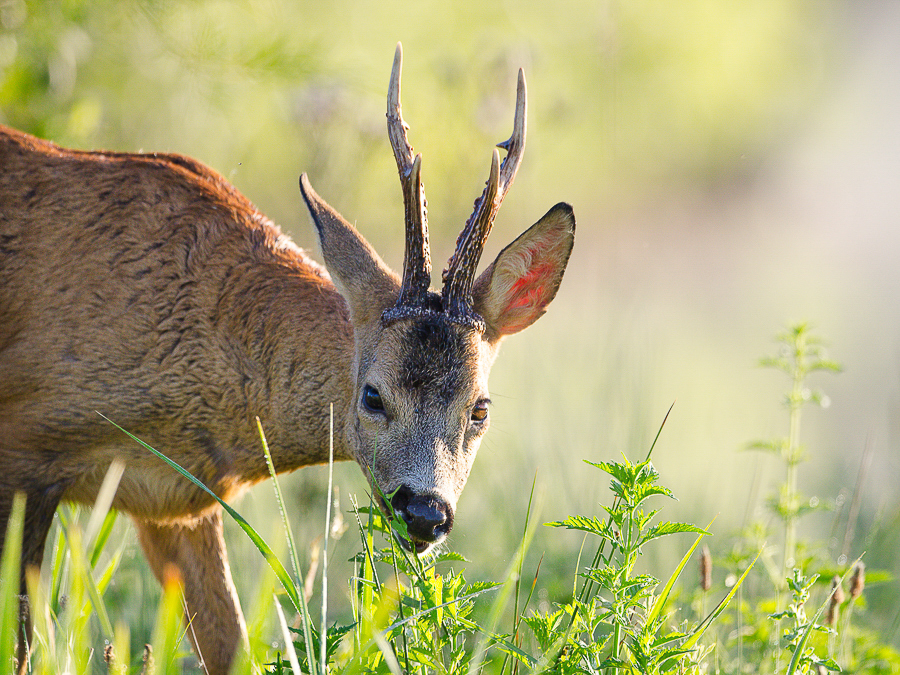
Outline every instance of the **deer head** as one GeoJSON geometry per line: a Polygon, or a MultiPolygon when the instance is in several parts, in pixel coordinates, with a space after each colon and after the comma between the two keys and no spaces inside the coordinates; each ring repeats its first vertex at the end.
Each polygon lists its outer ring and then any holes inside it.
{"type": "Polygon", "coordinates": [[[560,203],[508,246],[477,279],[476,270],[500,204],[513,181],[525,148],[526,96],[524,75],[520,69],[512,137],[498,146],[508,153],[501,164],[497,148],[493,152],[488,182],[458,239],[456,249],[443,273],[441,293],[430,289],[431,273],[425,196],[421,176],[421,155],[414,154],[400,110],[400,82],[402,51],[398,44],[390,80],[387,105],[388,133],[398,168],[405,204],[406,246],[402,279],[388,268],[362,235],[314,192],[305,174],[300,178],[301,192],[312,216],[327,269],[348,305],[354,332],[353,391],[344,430],[350,452],[364,470],[383,508],[385,497],[407,525],[414,547],[421,552],[442,539],[452,527],[457,501],[467,480],[478,446],[489,425],[488,374],[502,339],[529,326],[542,315],[558,289],[573,245],[575,222],[571,207],[560,203]]]}

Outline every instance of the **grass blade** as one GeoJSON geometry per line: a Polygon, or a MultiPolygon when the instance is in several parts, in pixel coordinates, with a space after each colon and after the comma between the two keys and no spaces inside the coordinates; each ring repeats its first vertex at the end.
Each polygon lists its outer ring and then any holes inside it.
{"type": "Polygon", "coordinates": [[[155,675],[176,675],[180,671],[177,667],[176,658],[178,647],[181,641],[179,634],[182,628],[183,603],[182,580],[177,573],[168,573],[163,582],[163,595],[158,609],[156,622],[153,633],[152,646],[153,661],[155,666],[147,669],[155,675]]]}
{"type": "Polygon", "coordinates": [[[716,607],[694,630],[682,646],[684,649],[691,649],[699,640],[714,620],[722,613],[736,593],[762,553],[764,549],[760,549],[757,555],[734,585],[730,591],[716,607]]]}
{"type": "MultiPolygon", "coordinates": [[[[329,452],[328,475],[328,486],[326,502],[326,516],[322,550],[322,588],[320,636],[320,672],[324,674],[327,670],[326,656],[327,652],[327,577],[328,565],[327,554],[329,537],[331,526],[331,510],[333,486],[334,448],[333,442],[334,426],[334,417],[333,404],[330,404],[330,411],[329,452]]],[[[310,663],[313,657],[310,652],[310,663]]]]}
{"type": "Polygon", "coordinates": [[[16,655],[17,638],[18,632],[20,563],[25,510],[25,495],[17,492],[13,498],[12,506],[6,529],[2,561],[0,567],[3,582],[0,586],[0,667],[7,672],[14,672],[13,661],[16,655]]]}
{"type": "Polygon", "coordinates": [[[95,540],[104,525],[117,489],[125,468],[124,462],[118,459],[114,459],[107,470],[95,500],[88,524],[84,531],[83,541],[85,545],[90,546],[92,551],[91,559],[95,558],[93,551],[96,544],[95,540]]]}
{"type": "Polygon", "coordinates": [[[117,518],[117,512],[111,509],[106,512],[105,517],[96,535],[92,548],[90,558],[90,565],[92,569],[98,564],[100,555],[105,548],[112,533],[113,527],[117,518]]]}
{"type": "MultiPolygon", "coordinates": [[[[513,590],[513,580],[517,575],[517,571],[521,569],[523,559],[537,528],[533,522],[526,527],[515,555],[509,566],[503,582],[501,591],[496,598],[492,606],[487,624],[479,631],[486,636],[493,636],[495,628],[499,620],[503,609],[506,605],[513,590]]],[[[480,641],[477,645],[469,666],[470,672],[478,672],[481,667],[489,646],[487,638],[480,641]]]]}
{"type": "MultiPolygon", "coordinates": [[[[687,552],[682,559],[667,582],[662,591],[658,596],[654,604],[646,618],[646,623],[652,623],[659,615],[673,587],[687,563],[688,563],[697,547],[707,533],[701,533],[687,552]]],[[[705,529],[708,531],[715,520],[715,516],[705,529]]]]}
{"type": "Polygon", "coordinates": [[[286,645],[285,650],[292,668],[293,673],[299,674],[302,673],[289,629],[288,629],[285,616],[277,597],[273,593],[273,599],[280,626],[286,645]]]}
{"type": "MultiPolygon", "coordinates": [[[[257,427],[270,475],[285,534],[290,556],[296,579],[295,589],[300,589],[302,585],[302,570],[290,523],[271,454],[260,419],[256,417],[257,427]]],[[[305,595],[302,591],[298,590],[296,594],[300,605],[298,612],[301,618],[301,623],[307,655],[312,654],[313,646],[312,633],[312,623],[305,595]]]]}

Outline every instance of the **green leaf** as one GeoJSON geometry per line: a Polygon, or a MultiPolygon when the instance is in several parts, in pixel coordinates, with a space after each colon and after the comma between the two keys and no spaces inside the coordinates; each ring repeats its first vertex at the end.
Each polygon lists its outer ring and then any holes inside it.
{"type": "Polygon", "coordinates": [[[535,636],[542,651],[546,651],[556,639],[556,628],[563,615],[563,610],[561,609],[551,614],[525,617],[522,620],[531,630],[535,636]]]}
{"type": "Polygon", "coordinates": [[[445,562],[469,562],[469,560],[459,553],[452,551],[447,551],[439,553],[429,560],[425,569],[436,566],[438,564],[445,562]]]}
{"type": "Polygon", "coordinates": [[[637,529],[640,533],[646,530],[649,523],[662,509],[654,509],[645,514],[639,510],[635,513],[635,517],[637,529]]]}
{"type": "Polygon", "coordinates": [[[609,523],[602,521],[595,517],[579,516],[570,516],[563,521],[557,521],[545,523],[546,526],[555,527],[560,527],[572,530],[577,530],[592,533],[617,545],[620,541],[620,537],[617,531],[610,527],[609,523]]]}
{"type": "Polygon", "coordinates": [[[775,454],[782,454],[789,445],[788,439],[784,438],[778,438],[780,439],[768,440],[759,440],[753,441],[747,444],[743,449],[750,450],[758,450],[768,452],[775,454]]]}
{"type": "Polygon", "coordinates": [[[618,589],[620,585],[620,579],[624,574],[623,570],[613,567],[605,567],[593,568],[579,574],[582,576],[593,580],[601,586],[610,590],[618,589]]]}
{"type": "Polygon", "coordinates": [[[602,470],[610,475],[621,483],[630,485],[634,483],[636,475],[635,467],[625,458],[624,463],[612,462],[592,462],[588,460],[582,460],[586,463],[602,470]]]}
{"type": "Polygon", "coordinates": [[[638,545],[639,547],[654,539],[669,535],[688,532],[709,535],[709,532],[690,523],[672,522],[664,522],[656,525],[649,529],[640,539],[638,545]]]}
{"type": "Polygon", "coordinates": [[[659,485],[640,484],[635,487],[632,496],[632,501],[628,503],[633,507],[637,507],[649,498],[656,495],[665,496],[674,499],[674,494],[669,488],[659,485]]]}
{"type": "Polygon", "coordinates": [[[484,591],[493,589],[502,586],[504,582],[484,581],[478,581],[468,585],[466,591],[466,595],[473,593],[480,593],[484,591]]]}

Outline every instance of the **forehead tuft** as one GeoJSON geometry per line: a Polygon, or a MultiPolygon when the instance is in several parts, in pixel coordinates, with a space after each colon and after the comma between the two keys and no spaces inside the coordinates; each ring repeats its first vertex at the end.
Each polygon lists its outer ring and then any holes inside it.
{"type": "Polygon", "coordinates": [[[428,316],[404,323],[403,350],[401,359],[400,386],[413,390],[427,390],[445,400],[453,399],[456,392],[472,378],[471,372],[476,356],[472,330],[439,316],[428,316]]]}

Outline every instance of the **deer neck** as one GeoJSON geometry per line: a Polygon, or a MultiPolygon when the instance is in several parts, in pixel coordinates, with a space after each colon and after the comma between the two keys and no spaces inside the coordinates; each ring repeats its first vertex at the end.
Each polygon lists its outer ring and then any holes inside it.
{"type": "Polygon", "coordinates": [[[352,459],[344,431],[352,392],[353,332],[346,304],[321,268],[298,250],[287,259],[249,267],[232,275],[237,280],[220,299],[222,314],[221,325],[225,332],[224,349],[232,371],[230,393],[239,409],[233,412],[247,420],[250,433],[241,443],[250,453],[262,451],[254,417],[259,417],[278,472],[291,471],[303,466],[328,462],[332,406],[334,455],[336,460],[352,459]]]}

